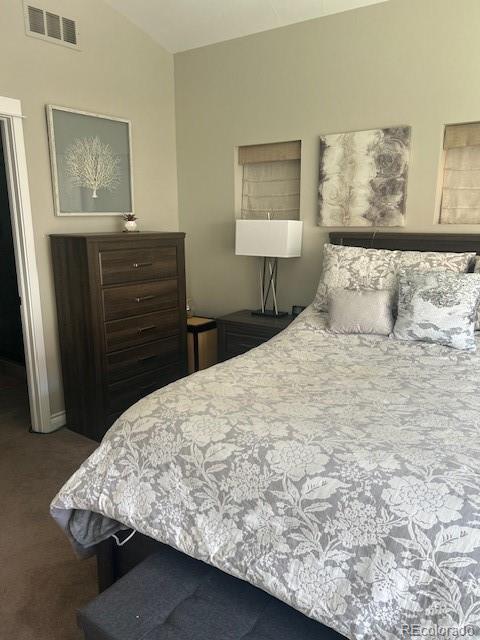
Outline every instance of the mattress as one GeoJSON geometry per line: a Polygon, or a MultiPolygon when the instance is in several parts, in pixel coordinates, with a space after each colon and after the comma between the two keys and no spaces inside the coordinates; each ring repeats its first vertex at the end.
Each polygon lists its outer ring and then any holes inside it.
{"type": "Polygon", "coordinates": [[[245,354],[162,388],[130,407],[109,431],[100,446],[70,479],[52,502],[51,511],[80,554],[90,552],[95,544],[123,527],[131,528],[253,584],[352,640],[393,640],[421,633],[429,637],[480,637],[480,403],[478,376],[480,356],[433,344],[398,341],[392,337],[330,334],[323,314],[308,308],[289,328],[265,344],[245,354]]]}

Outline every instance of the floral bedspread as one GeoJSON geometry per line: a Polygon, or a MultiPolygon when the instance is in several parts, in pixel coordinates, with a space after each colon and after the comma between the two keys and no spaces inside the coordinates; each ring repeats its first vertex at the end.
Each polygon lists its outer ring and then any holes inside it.
{"type": "Polygon", "coordinates": [[[405,342],[385,337],[331,335],[325,328],[325,317],[309,308],[285,332],[249,353],[160,389],[131,407],[108,432],[98,450],[75,473],[52,502],[52,513],[79,550],[94,544],[122,526],[128,526],[258,586],[353,640],[390,640],[415,636],[432,638],[480,637],[480,356],[432,344],[405,342]]]}

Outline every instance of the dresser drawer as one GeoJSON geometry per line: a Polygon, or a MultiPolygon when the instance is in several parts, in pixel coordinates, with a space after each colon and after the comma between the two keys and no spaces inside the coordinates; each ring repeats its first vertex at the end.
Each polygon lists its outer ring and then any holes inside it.
{"type": "Polygon", "coordinates": [[[101,251],[99,255],[100,263],[101,281],[103,285],[151,280],[171,277],[177,275],[177,256],[175,247],[163,247],[145,248],[140,245],[137,249],[130,249],[106,251],[101,251]]]}
{"type": "Polygon", "coordinates": [[[225,354],[228,358],[243,354],[253,348],[262,344],[273,336],[256,336],[227,329],[225,335],[225,354]]]}
{"type": "Polygon", "coordinates": [[[179,361],[181,357],[181,351],[180,336],[175,336],[141,346],[114,353],[107,356],[107,375],[109,384],[115,382],[157,369],[162,366],[171,364],[179,361]]]}
{"type": "Polygon", "coordinates": [[[142,314],[178,306],[178,288],[177,279],[163,280],[155,282],[132,284],[103,289],[104,317],[106,321],[142,314]]]}
{"type": "Polygon", "coordinates": [[[161,387],[174,381],[181,377],[182,373],[180,364],[176,363],[151,372],[128,379],[108,386],[108,391],[107,408],[108,414],[115,414],[125,410],[133,404],[150,393],[161,387]]]}
{"type": "Polygon", "coordinates": [[[105,335],[107,352],[117,351],[173,335],[178,334],[179,330],[179,309],[162,312],[153,313],[105,323],[105,335]]]}

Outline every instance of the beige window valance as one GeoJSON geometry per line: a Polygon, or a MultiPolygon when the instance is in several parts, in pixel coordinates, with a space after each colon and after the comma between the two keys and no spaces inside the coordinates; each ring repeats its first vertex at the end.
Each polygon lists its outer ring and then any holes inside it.
{"type": "Polygon", "coordinates": [[[238,160],[239,164],[253,164],[267,162],[274,162],[292,160],[300,160],[301,156],[301,141],[290,141],[286,142],[274,143],[255,145],[243,146],[238,148],[238,160]]]}
{"type": "Polygon", "coordinates": [[[472,146],[480,146],[480,125],[479,121],[474,123],[452,125],[447,125],[445,128],[444,143],[444,149],[448,150],[448,149],[472,146]]]}

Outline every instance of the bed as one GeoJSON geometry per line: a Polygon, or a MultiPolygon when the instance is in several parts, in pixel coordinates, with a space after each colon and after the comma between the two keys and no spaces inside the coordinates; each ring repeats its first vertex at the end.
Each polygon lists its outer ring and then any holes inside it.
{"type": "MultiPolygon", "coordinates": [[[[350,640],[392,640],[410,636],[415,625],[431,637],[445,637],[444,628],[480,638],[480,398],[478,380],[480,352],[468,353],[428,343],[408,343],[382,336],[333,335],[326,330],[326,317],[309,307],[282,333],[251,352],[158,390],[129,409],[108,432],[101,445],[64,486],[52,503],[52,513],[81,555],[98,548],[102,587],[123,573],[162,542],[259,587],[350,640]],[[138,532],[123,548],[112,544],[111,534],[127,536],[131,530],[138,532]]],[[[390,249],[470,251],[480,247],[480,236],[444,234],[344,234],[330,234],[331,242],[390,249]]]]}

